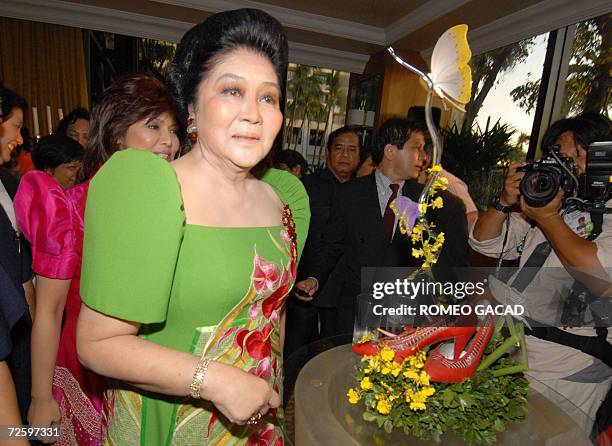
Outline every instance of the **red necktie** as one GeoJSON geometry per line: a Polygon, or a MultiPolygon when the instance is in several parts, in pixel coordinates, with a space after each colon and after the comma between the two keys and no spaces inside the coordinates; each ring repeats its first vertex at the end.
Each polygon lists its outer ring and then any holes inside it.
{"type": "Polygon", "coordinates": [[[392,240],[394,224],[395,222],[395,216],[393,211],[390,207],[390,205],[397,196],[398,192],[399,186],[398,184],[391,184],[388,186],[392,189],[392,193],[387,203],[384,214],[383,219],[383,224],[387,238],[390,242],[392,240]]]}

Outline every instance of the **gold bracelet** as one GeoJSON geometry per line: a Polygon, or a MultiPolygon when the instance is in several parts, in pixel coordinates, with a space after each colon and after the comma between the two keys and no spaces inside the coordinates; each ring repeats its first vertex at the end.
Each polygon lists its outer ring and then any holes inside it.
{"type": "Polygon", "coordinates": [[[207,372],[208,366],[209,366],[210,358],[206,357],[202,357],[198,362],[194,372],[193,378],[192,382],[190,386],[190,394],[192,398],[197,399],[201,399],[201,385],[207,372]]]}

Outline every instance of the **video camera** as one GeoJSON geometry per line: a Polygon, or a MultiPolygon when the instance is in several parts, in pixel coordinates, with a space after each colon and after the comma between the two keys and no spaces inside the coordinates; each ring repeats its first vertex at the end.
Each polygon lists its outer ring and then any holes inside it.
{"type": "Polygon", "coordinates": [[[544,157],[516,170],[526,172],[520,184],[519,189],[527,204],[533,207],[542,207],[549,203],[557,194],[561,187],[564,192],[564,201],[566,205],[573,204],[584,211],[600,213],[606,212],[605,204],[612,196],[612,141],[593,142],[588,148],[587,154],[586,171],[578,179],[576,168],[572,158],[559,156],[560,146],[556,145],[549,146],[544,157]]]}

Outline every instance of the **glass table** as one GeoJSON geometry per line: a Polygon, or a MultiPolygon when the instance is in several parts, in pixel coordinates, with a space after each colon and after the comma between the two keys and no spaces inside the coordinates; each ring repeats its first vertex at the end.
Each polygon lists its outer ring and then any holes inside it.
{"type": "MultiPolygon", "coordinates": [[[[354,367],[360,358],[351,352],[349,335],[314,342],[289,356],[285,362],[286,379],[285,384],[286,429],[287,439],[299,446],[324,445],[374,445],[379,446],[436,444],[431,440],[420,440],[415,437],[409,437],[396,428],[390,435],[374,424],[362,420],[363,404],[352,405],[348,403],[346,393],[348,388],[354,386],[354,367]]],[[[507,431],[497,435],[497,445],[527,446],[554,445],[588,446],[592,444],[582,426],[592,426],[592,422],[583,412],[562,396],[539,381],[531,378],[528,398],[528,415],[524,421],[509,424],[507,431]]],[[[448,431],[442,438],[442,443],[446,446],[465,445],[465,441],[448,431]]]]}

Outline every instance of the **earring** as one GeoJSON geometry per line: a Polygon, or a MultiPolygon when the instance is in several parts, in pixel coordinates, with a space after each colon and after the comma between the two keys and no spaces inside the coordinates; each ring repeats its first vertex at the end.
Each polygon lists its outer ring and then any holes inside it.
{"type": "Polygon", "coordinates": [[[187,121],[187,127],[186,129],[188,138],[190,142],[195,143],[197,140],[197,126],[196,126],[194,118],[190,117],[187,121]]]}

